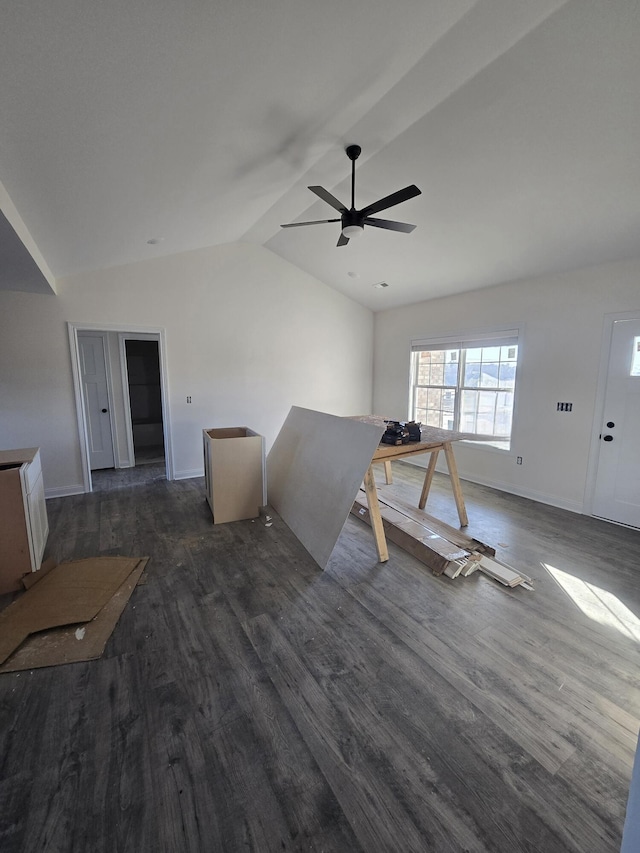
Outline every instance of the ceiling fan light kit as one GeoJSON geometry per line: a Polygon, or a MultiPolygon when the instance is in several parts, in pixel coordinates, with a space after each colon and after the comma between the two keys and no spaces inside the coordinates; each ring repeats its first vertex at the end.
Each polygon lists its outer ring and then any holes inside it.
{"type": "Polygon", "coordinates": [[[356,224],[351,224],[343,226],[341,234],[345,237],[349,239],[360,236],[364,233],[364,227],[356,224]]]}
{"type": "Polygon", "coordinates": [[[310,186],[309,189],[341,214],[340,218],[283,224],[283,228],[338,222],[341,222],[341,233],[337,243],[338,247],[347,245],[350,239],[363,235],[365,225],[406,233],[411,233],[417,226],[401,222],[376,218],[371,215],[422,194],[416,185],[411,185],[387,196],[360,210],[355,208],[355,162],[361,153],[361,147],[357,145],[348,145],[345,151],[352,164],[351,175],[351,207],[348,208],[321,186],[310,186]]]}

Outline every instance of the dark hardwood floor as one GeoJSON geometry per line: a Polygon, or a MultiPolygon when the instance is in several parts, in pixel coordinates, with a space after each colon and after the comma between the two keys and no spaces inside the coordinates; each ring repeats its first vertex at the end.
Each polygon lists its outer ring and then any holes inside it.
{"type": "MultiPolygon", "coordinates": [[[[58,561],[101,554],[151,556],[146,583],[137,587],[101,660],[0,676],[0,851],[180,853],[184,851],[337,851],[383,851],[597,853],[618,852],[640,713],[640,564],[640,533],[463,482],[473,536],[496,546],[500,558],[534,577],[535,591],[509,590],[477,573],[465,579],[438,578],[392,544],[388,564],[377,563],[371,530],[350,517],[326,571],[322,573],[278,517],[212,526],[202,479],[166,482],[163,467],[151,465],[94,479],[94,494],[48,501],[51,553],[58,561]]],[[[446,477],[437,476],[427,509],[453,525],[457,516],[446,477]]],[[[418,499],[422,473],[402,463],[394,465],[396,486],[418,499]]]]}

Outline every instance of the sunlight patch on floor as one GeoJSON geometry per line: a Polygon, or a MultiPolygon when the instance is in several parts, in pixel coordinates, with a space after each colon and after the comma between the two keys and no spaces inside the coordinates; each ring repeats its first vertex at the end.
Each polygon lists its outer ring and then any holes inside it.
{"type": "Polygon", "coordinates": [[[640,619],[613,594],[592,584],[586,582],[549,564],[542,563],[542,565],[585,615],[601,624],[614,628],[624,635],[640,643],[640,619]]]}

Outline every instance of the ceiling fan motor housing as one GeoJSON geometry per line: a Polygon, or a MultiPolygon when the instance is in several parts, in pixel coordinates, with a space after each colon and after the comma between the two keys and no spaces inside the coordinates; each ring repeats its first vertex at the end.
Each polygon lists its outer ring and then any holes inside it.
{"type": "Polygon", "coordinates": [[[346,210],[342,213],[341,224],[342,228],[353,225],[360,227],[363,227],[363,218],[359,211],[352,208],[351,210],[346,210]]]}

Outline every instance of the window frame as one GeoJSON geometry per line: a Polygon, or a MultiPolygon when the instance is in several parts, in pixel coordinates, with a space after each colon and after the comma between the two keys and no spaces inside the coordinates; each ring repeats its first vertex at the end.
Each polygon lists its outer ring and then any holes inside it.
{"type": "MultiPolygon", "coordinates": [[[[410,356],[408,407],[408,415],[410,419],[416,417],[417,389],[431,387],[417,384],[418,359],[414,357],[415,352],[426,351],[460,350],[457,362],[457,384],[437,386],[440,390],[451,390],[455,393],[453,418],[454,424],[453,431],[460,431],[460,413],[462,394],[465,390],[478,391],[483,390],[480,386],[474,387],[463,385],[466,350],[474,348],[505,346],[513,345],[517,346],[516,371],[513,393],[513,403],[510,435],[485,441],[464,441],[466,445],[502,453],[511,453],[516,428],[518,388],[522,359],[523,331],[522,324],[514,324],[509,326],[440,335],[411,340],[409,358],[410,356]]],[[[498,387],[495,391],[497,397],[502,389],[498,387]]]]}

